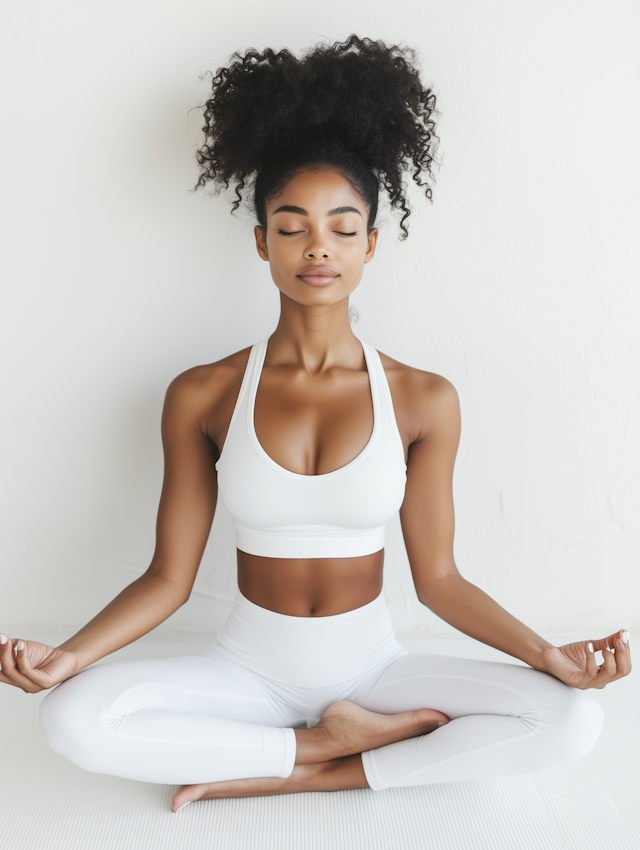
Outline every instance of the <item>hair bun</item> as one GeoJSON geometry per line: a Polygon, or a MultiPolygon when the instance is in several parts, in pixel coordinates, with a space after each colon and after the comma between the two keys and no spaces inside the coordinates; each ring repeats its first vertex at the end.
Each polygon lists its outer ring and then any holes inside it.
{"type": "Polygon", "coordinates": [[[212,94],[204,106],[205,142],[196,155],[201,171],[197,187],[212,181],[220,188],[227,188],[234,182],[238,208],[244,188],[274,155],[315,134],[337,138],[376,174],[380,187],[387,190],[392,206],[404,210],[403,223],[409,213],[402,183],[403,171],[410,169],[414,180],[430,199],[432,195],[429,180],[437,138],[434,133],[435,95],[422,85],[412,50],[351,35],[345,42],[314,46],[297,58],[288,50],[248,50],[243,54],[234,54],[228,67],[219,69],[212,80],[212,94]]]}

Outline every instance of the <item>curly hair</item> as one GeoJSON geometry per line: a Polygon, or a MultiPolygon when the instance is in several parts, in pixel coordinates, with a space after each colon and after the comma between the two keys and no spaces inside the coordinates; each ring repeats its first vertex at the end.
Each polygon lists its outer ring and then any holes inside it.
{"type": "Polygon", "coordinates": [[[380,189],[387,191],[392,208],[401,210],[401,240],[409,234],[405,223],[410,213],[402,174],[409,169],[415,182],[431,201],[432,166],[437,139],[435,131],[436,98],[431,89],[423,87],[412,50],[352,35],[343,42],[315,45],[297,58],[288,50],[234,53],[228,67],[218,69],[212,80],[212,94],[203,107],[205,142],[195,155],[201,170],[195,189],[212,180],[218,192],[234,183],[235,195],[232,212],[239,208],[245,188],[252,190],[253,209],[261,226],[266,227],[266,205],[295,173],[309,166],[334,168],[345,176],[369,208],[369,230],[374,226],[380,189]]]}

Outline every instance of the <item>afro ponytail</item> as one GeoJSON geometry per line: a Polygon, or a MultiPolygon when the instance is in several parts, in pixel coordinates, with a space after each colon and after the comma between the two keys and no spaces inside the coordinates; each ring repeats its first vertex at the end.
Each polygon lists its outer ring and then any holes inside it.
{"type": "Polygon", "coordinates": [[[409,213],[402,174],[407,170],[428,199],[432,199],[431,172],[437,138],[434,133],[435,95],[421,83],[412,50],[351,35],[345,42],[314,46],[297,59],[289,50],[235,53],[228,67],[219,69],[212,80],[212,94],[204,106],[204,145],[195,153],[201,172],[195,188],[212,181],[219,191],[233,185],[236,197],[232,210],[239,208],[245,187],[251,190],[254,210],[261,226],[266,226],[266,203],[279,193],[289,178],[306,166],[330,166],[344,174],[369,207],[369,228],[373,227],[381,188],[387,191],[392,207],[401,211],[401,239],[409,235],[405,223],[409,213]]]}

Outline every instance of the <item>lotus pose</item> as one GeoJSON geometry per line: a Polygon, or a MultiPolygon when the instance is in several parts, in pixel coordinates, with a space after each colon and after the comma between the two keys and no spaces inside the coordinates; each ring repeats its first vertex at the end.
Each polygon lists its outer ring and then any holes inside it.
{"type": "Polygon", "coordinates": [[[179,375],[168,388],[162,421],[165,467],[154,556],[148,569],[73,637],[58,647],[0,635],[1,681],[33,693],[56,686],[41,703],[41,724],[50,747],[84,769],[149,782],[180,785],[172,810],[201,799],[361,788],[378,789],[520,774],[580,759],[594,746],[602,727],[602,710],[584,690],[603,687],[631,670],[628,632],[556,647],[529,629],[459,573],[453,557],[454,519],[452,476],[460,429],[458,396],[448,379],[398,362],[353,335],[348,302],[376,251],[378,194],[386,192],[406,237],[409,211],[403,178],[406,169],[430,199],[436,97],[422,83],[411,51],[353,36],[343,43],[315,46],[298,59],[287,51],[248,51],[217,72],[205,111],[205,141],[198,153],[200,184],[236,188],[236,208],[248,190],[256,217],[255,242],[280,294],[281,314],[274,332],[251,347],[179,375]],[[188,600],[211,527],[218,491],[235,524],[239,590],[232,610],[212,647],[192,656],[89,665],[151,631],[188,600]],[[382,591],[385,524],[398,510],[418,600],[453,627],[522,661],[529,666],[406,653],[396,640],[382,591]]]}

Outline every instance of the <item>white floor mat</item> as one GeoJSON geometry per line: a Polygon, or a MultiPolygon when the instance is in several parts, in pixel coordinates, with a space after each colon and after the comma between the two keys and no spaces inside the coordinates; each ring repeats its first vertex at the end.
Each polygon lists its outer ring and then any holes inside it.
{"type": "MultiPolygon", "coordinates": [[[[48,750],[38,726],[37,710],[41,695],[29,696],[16,689],[0,686],[0,849],[7,850],[211,850],[486,850],[640,850],[640,686],[636,673],[600,692],[593,692],[606,712],[605,730],[592,753],[577,764],[527,776],[394,790],[303,794],[265,798],[198,802],[174,816],[169,809],[175,787],[140,783],[85,772],[48,750]]],[[[490,658],[508,658],[472,641],[413,637],[403,640],[410,651],[490,658]]],[[[170,646],[150,640],[125,649],[117,657],[158,657],[187,654],[206,644],[181,641],[170,646]]]]}

